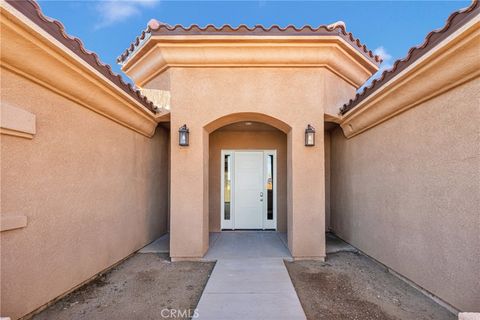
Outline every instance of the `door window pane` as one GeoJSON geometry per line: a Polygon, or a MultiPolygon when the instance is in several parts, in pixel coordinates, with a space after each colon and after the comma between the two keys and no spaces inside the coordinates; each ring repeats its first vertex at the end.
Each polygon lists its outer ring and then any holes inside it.
{"type": "Polygon", "coordinates": [[[224,160],[224,220],[230,220],[231,194],[231,155],[225,155],[224,160]]]}
{"type": "Polygon", "coordinates": [[[274,160],[273,155],[268,155],[267,170],[267,220],[273,220],[273,186],[274,182],[273,179],[274,175],[273,172],[273,168],[274,160]]]}

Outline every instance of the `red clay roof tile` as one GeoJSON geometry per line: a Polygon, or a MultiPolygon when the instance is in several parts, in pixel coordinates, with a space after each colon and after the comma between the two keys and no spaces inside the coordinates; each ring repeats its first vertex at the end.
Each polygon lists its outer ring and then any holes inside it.
{"type": "Polygon", "coordinates": [[[112,82],[120,89],[128,94],[152,112],[157,112],[157,107],[129,83],[125,82],[120,75],[113,72],[110,65],[102,63],[96,53],[87,50],[79,38],[69,36],[66,32],[65,28],[62,23],[45,16],[42,12],[40,7],[36,1],[30,0],[7,0],[5,1],[28,18],[34,23],[44,30],[64,45],[75,54],[94,68],[112,82]]]}
{"type": "Polygon", "coordinates": [[[309,25],[298,28],[292,25],[283,28],[277,25],[273,25],[267,28],[261,25],[256,25],[252,27],[241,25],[235,28],[229,25],[224,25],[220,27],[209,25],[202,27],[197,25],[193,25],[186,27],[179,25],[171,26],[167,24],[161,23],[154,19],[151,19],[146,28],[117,59],[117,63],[121,64],[128,60],[131,55],[140,45],[145,40],[151,35],[237,35],[266,36],[270,35],[279,36],[285,35],[316,36],[326,35],[330,36],[334,35],[339,36],[354,46],[362,54],[375,64],[379,65],[382,61],[380,57],[376,55],[349,32],[347,32],[343,24],[326,25],[322,25],[316,28],[309,26],[309,25]]]}
{"type": "Polygon", "coordinates": [[[343,106],[340,110],[340,114],[344,114],[356,107],[358,104],[372,94],[402,71],[419,59],[421,57],[436,47],[439,43],[464,25],[480,13],[480,6],[478,0],[473,0],[472,4],[467,8],[455,12],[450,15],[445,24],[441,29],[432,31],[426,36],[424,42],[420,45],[410,48],[406,57],[402,59],[397,60],[389,70],[385,70],[379,79],[374,79],[369,86],[364,87],[361,93],[357,93],[356,96],[343,106]]]}

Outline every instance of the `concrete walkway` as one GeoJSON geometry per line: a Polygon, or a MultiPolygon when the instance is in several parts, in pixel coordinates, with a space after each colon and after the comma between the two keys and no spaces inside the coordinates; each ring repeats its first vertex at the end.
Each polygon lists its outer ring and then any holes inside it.
{"type": "Polygon", "coordinates": [[[293,319],[306,319],[304,312],[282,259],[291,258],[281,234],[274,232],[245,232],[238,231],[212,234],[210,240],[210,248],[204,259],[218,260],[197,307],[199,315],[198,319],[204,320],[245,319],[293,319]]]}
{"type": "Polygon", "coordinates": [[[356,248],[345,242],[331,233],[326,233],[326,253],[329,254],[340,252],[359,252],[356,248]]]}
{"type": "MultiPolygon", "coordinates": [[[[272,255],[275,257],[290,257],[289,252],[284,250],[288,247],[286,233],[275,233],[284,244],[286,248],[275,247],[268,244],[279,244],[275,239],[272,241],[270,233],[258,233],[250,238],[241,240],[242,245],[242,250],[240,250],[243,254],[248,256],[254,254],[254,250],[263,255],[258,257],[266,257],[272,255]],[[255,246],[260,243],[259,247],[255,246]]],[[[223,256],[230,255],[234,257],[239,255],[238,249],[234,252],[230,250],[232,246],[238,246],[241,238],[245,238],[245,236],[238,236],[239,232],[236,232],[237,235],[232,235],[222,238],[222,242],[219,243],[215,251],[209,251],[210,259],[217,259],[211,255],[218,254],[220,250],[223,256]]],[[[326,233],[326,253],[346,252],[357,252],[358,250],[349,244],[340,239],[331,233],[326,233]]],[[[140,253],[169,253],[169,234],[167,233],[162,236],[138,251],[140,253]]],[[[210,234],[209,244],[212,246],[219,237],[221,233],[218,232],[210,234]]]]}
{"type": "Polygon", "coordinates": [[[158,238],[158,239],[147,245],[138,251],[138,253],[169,253],[169,232],[158,238]]]}

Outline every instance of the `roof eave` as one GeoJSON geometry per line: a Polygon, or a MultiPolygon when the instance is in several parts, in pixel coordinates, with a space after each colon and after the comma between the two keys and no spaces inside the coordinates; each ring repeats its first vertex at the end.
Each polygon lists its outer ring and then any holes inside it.
{"type": "Polygon", "coordinates": [[[159,118],[167,111],[160,110],[155,114],[134,96],[118,87],[113,81],[76,54],[56,38],[7,2],[1,2],[2,39],[9,42],[13,46],[6,46],[2,52],[2,67],[18,74],[50,90],[100,114],[122,125],[149,137],[153,135],[159,118]],[[92,95],[96,99],[91,99],[92,95]]]}
{"type": "Polygon", "coordinates": [[[41,10],[40,6],[35,1],[31,0],[18,1],[12,0],[6,0],[2,2],[2,7],[11,12],[16,12],[16,16],[21,15],[31,22],[31,24],[35,25],[58,42],[62,44],[65,50],[72,52],[74,56],[88,64],[111,83],[119,90],[123,91],[149,111],[154,113],[157,112],[156,107],[145,97],[137,90],[132,87],[131,84],[125,82],[120,75],[114,73],[109,65],[102,63],[97,54],[88,50],[84,47],[83,42],[79,39],[68,35],[62,23],[56,20],[51,19],[45,16],[41,10]]]}
{"type": "Polygon", "coordinates": [[[480,6],[478,1],[474,0],[470,6],[462,10],[456,11],[449,16],[443,28],[430,32],[425,38],[424,42],[420,45],[410,48],[406,57],[402,59],[397,60],[390,69],[384,71],[379,79],[374,79],[369,86],[364,87],[361,93],[357,93],[355,97],[345,104],[340,109],[340,114],[345,115],[353,109],[358,108],[362,102],[379,90],[407,68],[432,50],[447,38],[480,14],[480,6]]]}
{"type": "Polygon", "coordinates": [[[395,116],[459,86],[480,76],[480,61],[478,57],[478,44],[480,40],[480,15],[477,15],[455,32],[438,44],[431,50],[383,85],[370,95],[361,101],[353,108],[340,117],[340,124],[346,137],[350,138],[363,132],[395,116]],[[435,81],[427,81],[433,79],[435,81]]]}
{"type": "Polygon", "coordinates": [[[382,61],[380,57],[376,55],[349,32],[346,31],[345,26],[343,22],[339,22],[329,25],[322,25],[316,28],[309,26],[305,26],[300,28],[290,25],[284,28],[274,25],[268,28],[258,25],[251,27],[245,25],[241,25],[235,28],[227,25],[218,28],[212,25],[208,25],[202,28],[197,25],[193,25],[187,28],[180,25],[172,26],[164,24],[152,19],[146,28],[117,59],[117,63],[122,65],[129,61],[132,56],[141,49],[150,36],[177,36],[181,35],[188,36],[225,36],[229,37],[240,36],[266,37],[271,36],[275,37],[282,36],[306,37],[313,36],[332,36],[336,35],[343,39],[374,64],[379,66],[382,61]]]}
{"type": "Polygon", "coordinates": [[[184,66],[193,67],[207,66],[212,67],[240,66],[257,67],[329,67],[335,69],[334,72],[344,77],[346,81],[356,88],[360,87],[368,78],[378,70],[378,65],[374,63],[343,38],[335,35],[323,36],[272,36],[192,35],[158,35],[152,34],[129,58],[122,66],[122,70],[134,80],[137,86],[142,87],[154,76],[173,66],[178,67],[184,66]]]}

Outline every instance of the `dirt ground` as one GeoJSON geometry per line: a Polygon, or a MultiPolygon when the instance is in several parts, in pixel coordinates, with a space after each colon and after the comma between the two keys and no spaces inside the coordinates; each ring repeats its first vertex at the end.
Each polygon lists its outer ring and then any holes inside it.
{"type": "Polygon", "coordinates": [[[457,319],[454,315],[419,292],[389,272],[382,266],[366,256],[359,253],[349,252],[341,252],[328,255],[326,262],[312,261],[305,261],[285,262],[289,273],[302,305],[309,320],[316,320],[325,319],[332,320],[339,319],[343,320],[354,319],[391,319],[412,320],[429,319],[436,320],[457,319]]]}
{"type": "Polygon", "coordinates": [[[78,289],[37,315],[32,319],[39,320],[50,320],[63,319],[67,320],[80,319],[113,319],[117,320],[128,319],[184,319],[194,315],[194,311],[214,266],[212,262],[179,262],[171,263],[165,255],[153,254],[136,254],[107,273],[78,289]]]}

